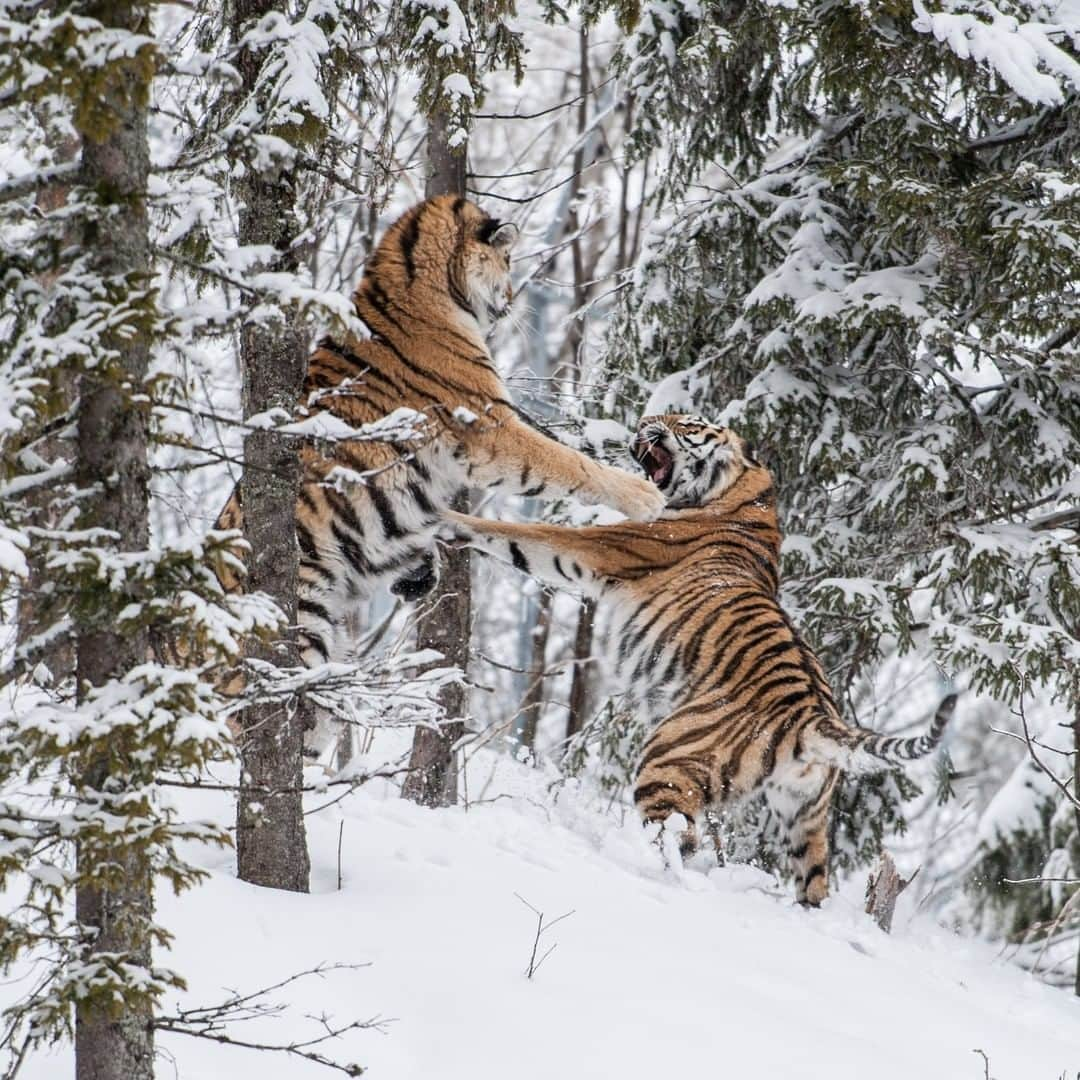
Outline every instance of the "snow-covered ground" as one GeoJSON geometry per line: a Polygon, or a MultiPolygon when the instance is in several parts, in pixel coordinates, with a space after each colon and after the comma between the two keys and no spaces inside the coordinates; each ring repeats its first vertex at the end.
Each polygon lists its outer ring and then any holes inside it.
{"type": "MultiPolygon", "coordinates": [[[[370,786],[307,819],[312,857],[312,895],[283,894],[237,881],[230,852],[198,854],[212,874],[204,886],[179,898],[161,894],[158,915],[176,936],[171,955],[159,957],[189,979],[188,1007],[259,988],[321,963],[366,964],[299,981],[270,997],[289,1008],[278,1016],[241,1025],[232,1034],[256,1043],[317,1035],[316,1016],[328,1012],[338,1021],[382,1017],[384,1029],[355,1031],[324,1051],[365,1066],[371,1080],[594,1080],[702,1076],[796,1080],[980,1080],[986,1052],[994,1080],[1073,1080],[1080,1068],[1080,1000],[1038,984],[981,943],[959,938],[901,904],[891,938],[864,916],[857,882],[811,913],[794,906],[789,890],[750,867],[719,868],[702,854],[690,868],[667,872],[635,819],[604,811],[573,789],[553,800],[541,772],[483,754],[469,772],[470,806],[432,812],[401,800],[390,786],[370,786]],[[537,919],[515,894],[553,918],[573,912],[541,937],[540,952],[557,945],[530,981],[526,975],[537,919]]],[[[292,1080],[332,1074],[293,1058],[238,1050],[187,1037],[162,1035],[159,1078],[292,1080]]],[[[71,1075],[70,1050],[32,1058],[20,1075],[26,1080],[50,1080],[71,1075]]],[[[191,812],[232,817],[226,797],[185,794],[191,812]]],[[[313,809],[332,796],[312,796],[313,809]]]]}

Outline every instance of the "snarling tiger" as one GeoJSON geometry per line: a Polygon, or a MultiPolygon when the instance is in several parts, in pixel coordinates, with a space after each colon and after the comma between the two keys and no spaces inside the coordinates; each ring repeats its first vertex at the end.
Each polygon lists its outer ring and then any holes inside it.
{"type": "MultiPolygon", "coordinates": [[[[297,414],[307,416],[323,412],[354,429],[405,408],[415,413],[409,437],[393,441],[343,440],[328,451],[311,444],[301,451],[303,477],[294,523],[300,547],[299,634],[305,663],[345,659],[353,642],[349,628],[359,601],[384,584],[411,600],[435,585],[434,540],[442,512],[463,487],[492,488],[534,497],[574,496],[585,503],[605,503],[635,520],[650,520],[663,509],[664,498],[650,481],[594,461],[532,428],[518,416],[484,339],[491,322],[506,312],[512,298],[509,254],[518,232],[513,224],[497,221],[463,198],[442,196],[418,204],[391,225],[367,262],[353,302],[372,337],[322,341],[310,359],[297,414]]],[[[235,492],[217,521],[220,528],[241,528],[243,514],[235,492]]],[[[308,738],[308,753],[318,754],[332,734],[327,730],[308,738]]],[[[234,589],[240,584],[234,577],[223,584],[234,589]]]]}
{"type": "Polygon", "coordinates": [[[955,696],[944,698],[926,735],[907,739],[887,737],[845,726],[818,660],[778,602],[779,534],[772,477],[739,435],[693,415],[646,416],[630,446],[631,453],[667,498],[667,510],[656,521],[580,528],[502,523],[451,513],[455,527],[479,547],[550,583],[607,599],[613,606],[611,629],[617,679],[644,711],[651,730],[637,766],[634,799],[644,821],[662,823],[679,813],[687,822],[677,838],[684,858],[698,847],[698,826],[707,810],[722,808],[760,789],[786,829],[798,901],[816,907],[828,893],[828,812],[840,770],[872,773],[928,754],[939,742],[955,705],[955,696]]]}

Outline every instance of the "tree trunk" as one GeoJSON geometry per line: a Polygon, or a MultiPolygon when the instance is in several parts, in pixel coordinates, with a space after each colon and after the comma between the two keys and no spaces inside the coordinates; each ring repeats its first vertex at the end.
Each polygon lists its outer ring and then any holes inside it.
{"type": "Polygon", "coordinates": [[[593,648],[595,617],[595,601],[585,597],[581,602],[574,644],[573,656],[575,661],[572,676],[566,732],[567,742],[582,729],[588,713],[591,678],[591,657],[593,648]]]}
{"type": "Polygon", "coordinates": [[[526,747],[530,753],[534,752],[538,723],[545,699],[544,677],[547,646],[550,634],[553,602],[553,594],[546,589],[541,592],[535,623],[531,631],[532,643],[531,654],[526,677],[527,688],[520,707],[520,716],[518,727],[517,747],[526,747]]]}
{"type": "Polygon", "coordinates": [[[573,298],[574,317],[570,320],[566,340],[566,366],[575,382],[581,379],[582,352],[585,336],[585,306],[590,290],[585,268],[582,238],[579,234],[583,224],[576,199],[583,186],[583,171],[591,161],[595,140],[586,140],[585,135],[588,123],[589,87],[589,52],[588,29],[583,23],[579,31],[579,68],[578,147],[573,157],[571,186],[573,191],[568,224],[568,228],[572,235],[571,250],[574,283],[573,298]]]}
{"type": "MultiPolygon", "coordinates": [[[[111,360],[81,376],[77,432],[77,476],[81,490],[96,489],[86,502],[81,528],[104,527],[116,533],[115,548],[127,552],[146,550],[149,536],[147,411],[132,404],[131,392],[140,390],[148,369],[150,342],[145,329],[117,335],[110,341],[111,360]]],[[[134,289],[141,288],[150,269],[146,193],[149,168],[146,104],[150,81],[129,73],[125,81],[104,83],[103,102],[116,122],[115,129],[99,139],[83,136],[81,184],[110,203],[111,216],[94,215],[83,228],[82,247],[94,255],[96,273],[113,278],[129,275],[134,289]]],[[[89,961],[110,953],[137,967],[149,968],[151,961],[152,873],[144,848],[125,843],[122,831],[112,843],[107,836],[78,844],[76,858],[81,883],[76,890],[76,916],[81,926],[96,931],[89,947],[89,961]],[[109,887],[102,884],[103,866],[117,869],[109,887]]],[[[152,1003],[148,997],[118,1014],[92,996],[76,1005],[76,1080],[151,1080],[153,1073],[152,1003]]],[[[148,645],[146,633],[122,634],[92,615],[82,617],[77,633],[78,698],[84,702],[90,692],[144,662],[148,645]]],[[[135,735],[121,727],[108,744],[74,765],[83,799],[107,804],[123,793],[124,782],[135,770],[135,735]]],[[[148,15],[144,7],[105,0],[85,8],[84,14],[118,30],[147,33],[148,15]]]]}
{"type": "MultiPolygon", "coordinates": [[[[468,709],[468,688],[462,685],[449,685],[439,695],[447,717],[438,731],[427,728],[416,728],[407,776],[402,791],[402,795],[430,808],[456,804],[458,780],[455,745],[464,733],[464,719],[468,709]]],[[[471,626],[471,562],[468,548],[443,548],[440,581],[418,621],[417,630],[418,648],[437,650],[449,663],[467,671],[471,626]]],[[[448,144],[445,116],[440,112],[429,118],[427,143],[428,173],[425,194],[428,198],[443,194],[466,195],[466,146],[451,150],[448,144]]],[[[464,491],[454,500],[453,509],[466,514],[470,509],[468,495],[464,491]]]]}
{"type": "MultiPolygon", "coordinates": [[[[310,867],[302,809],[303,731],[313,719],[313,705],[303,695],[293,701],[254,705],[242,711],[240,739],[241,777],[237,811],[237,857],[239,878],[256,884],[300,892],[308,891],[310,867]]],[[[296,626],[299,553],[295,530],[280,523],[294,521],[300,482],[300,467],[295,448],[288,439],[269,429],[250,434],[245,441],[243,478],[240,487],[245,537],[250,546],[246,588],[270,595],[284,613],[291,629],[296,626]]],[[[243,377],[243,406],[246,417],[277,407],[292,412],[300,394],[308,356],[306,336],[298,325],[266,329],[249,323],[241,330],[240,353],[243,377]]],[[[238,241],[242,245],[271,245],[277,252],[272,269],[294,273],[299,269],[293,246],[298,236],[293,175],[286,170],[258,174],[252,162],[236,191],[240,204],[238,241]]],[[[254,646],[248,654],[290,668],[302,664],[294,628],[281,641],[254,646]]],[[[238,41],[249,24],[277,8],[273,0],[239,0],[233,7],[233,38],[238,41]]],[[[245,94],[257,96],[262,53],[243,47],[236,58],[245,94]]]]}
{"type": "MultiPolygon", "coordinates": [[[[1073,728],[1074,736],[1073,775],[1073,784],[1072,789],[1074,794],[1080,795],[1080,683],[1074,683],[1072,695],[1074,714],[1073,728]]],[[[1078,935],[1078,945],[1074,989],[1075,995],[1080,996],[1080,935],[1078,935]]],[[[1080,805],[1074,804],[1074,813],[1076,836],[1075,844],[1080,848],[1080,805]]]]}
{"type": "Polygon", "coordinates": [[[900,875],[894,861],[888,852],[882,851],[875,869],[870,875],[867,883],[865,901],[865,911],[872,916],[882,930],[886,933],[890,932],[896,903],[899,896],[915,877],[904,879],[900,875]]]}

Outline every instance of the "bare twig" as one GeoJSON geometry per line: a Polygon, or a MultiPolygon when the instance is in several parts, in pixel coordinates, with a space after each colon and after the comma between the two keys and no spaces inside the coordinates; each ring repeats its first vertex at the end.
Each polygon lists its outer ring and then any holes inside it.
{"type": "Polygon", "coordinates": [[[344,823],[344,818],[339,822],[339,832],[337,848],[337,890],[341,892],[342,886],[342,846],[344,823]]]}
{"type": "Polygon", "coordinates": [[[1075,793],[1069,790],[1067,783],[1061,781],[1049,767],[1041,759],[1035,749],[1036,744],[1030,733],[1026,716],[1023,700],[1027,690],[1027,677],[1018,673],[1020,681],[1020,692],[1018,702],[1018,714],[1022,727],[1024,740],[1027,746],[1029,755],[1034,763],[1064,796],[1075,809],[1080,810],[1080,797],[1075,793]]]}
{"type": "Polygon", "coordinates": [[[536,908],[515,891],[514,895],[537,916],[537,926],[529,962],[525,972],[527,978],[531,979],[547,957],[556,949],[557,943],[554,943],[537,959],[541,935],[576,912],[573,909],[547,923],[544,920],[544,913],[536,908]]]}
{"type": "Polygon", "coordinates": [[[355,1030],[383,1030],[389,1020],[378,1017],[335,1024],[325,1015],[306,1017],[319,1025],[320,1033],[309,1038],[285,1042],[261,1042],[233,1037],[229,1029],[236,1023],[279,1016],[287,1009],[285,1005],[267,1000],[268,995],[310,975],[322,976],[331,971],[355,970],[369,965],[363,964],[332,964],[319,966],[289,976],[270,986],[246,994],[234,993],[215,1005],[198,1007],[156,1017],[153,1022],[155,1029],[204,1039],[221,1044],[256,1050],[277,1052],[323,1066],[351,1077],[360,1077],[366,1070],[362,1065],[329,1057],[316,1048],[355,1030]]]}
{"type": "Polygon", "coordinates": [[[989,1071],[989,1058],[983,1050],[977,1048],[972,1050],[972,1052],[978,1054],[983,1058],[984,1066],[984,1080],[992,1080],[989,1071]]]}

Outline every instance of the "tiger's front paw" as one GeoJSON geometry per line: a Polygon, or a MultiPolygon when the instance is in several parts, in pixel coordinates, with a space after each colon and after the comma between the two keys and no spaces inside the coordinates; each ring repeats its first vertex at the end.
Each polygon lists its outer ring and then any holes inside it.
{"type": "Polygon", "coordinates": [[[618,499],[612,501],[611,505],[632,520],[646,522],[651,521],[658,517],[666,505],[666,498],[652,482],[626,473],[625,478],[616,494],[618,499]]]}

